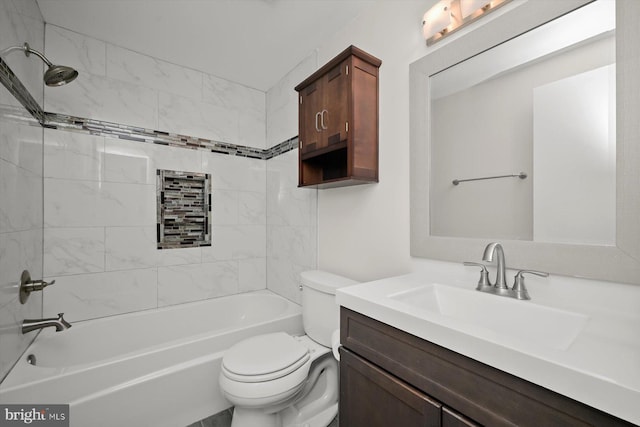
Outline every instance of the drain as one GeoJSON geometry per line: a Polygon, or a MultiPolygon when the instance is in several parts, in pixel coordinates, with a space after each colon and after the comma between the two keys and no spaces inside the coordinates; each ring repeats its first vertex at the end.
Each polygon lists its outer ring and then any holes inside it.
{"type": "Polygon", "coordinates": [[[29,354],[26,359],[28,364],[36,366],[36,356],[32,354],[29,354]]]}

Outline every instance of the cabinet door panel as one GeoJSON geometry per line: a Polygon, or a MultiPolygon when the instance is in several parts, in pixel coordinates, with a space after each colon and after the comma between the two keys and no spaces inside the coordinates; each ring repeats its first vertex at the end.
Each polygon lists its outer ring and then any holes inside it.
{"type": "Polygon", "coordinates": [[[414,388],[347,350],[342,347],[341,352],[340,377],[340,424],[352,427],[387,427],[391,426],[414,427],[437,427],[441,425],[441,405],[414,388]]]}
{"type": "Polygon", "coordinates": [[[323,80],[324,88],[324,106],[322,110],[323,140],[322,145],[326,146],[338,143],[347,139],[346,125],[349,115],[349,84],[347,72],[348,61],[344,61],[328,72],[323,80]]]}
{"type": "Polygon", "coordinates": [[[309,152],[314,150],[320,148],[323,133],[320,125],[320,113],[323,108],[323,95],[322,86],[317,83],[313,83],[300,92],[299,121],[299,139],[302,152],[309,152]]]}

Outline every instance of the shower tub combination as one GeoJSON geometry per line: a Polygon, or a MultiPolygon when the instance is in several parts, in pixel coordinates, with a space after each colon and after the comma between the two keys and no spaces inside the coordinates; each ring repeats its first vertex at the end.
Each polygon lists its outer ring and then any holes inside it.
{"type": "Polygon", "coordinates": [[[149,311],[134,313],[76,323],[71,329],[56,334],[52,328],[42,331],[0,386],[0,402],[28,404],[70,404],[70,422],[72,427],[97,426],[130,426],[147,425],[173,427],[185,426],[232,406],[220,392],[217,381],[224,351],[241,340],[254,335],[280,331],[292,334],[303,334],[300,306],[268,291],[258,291],[149,311]]]}

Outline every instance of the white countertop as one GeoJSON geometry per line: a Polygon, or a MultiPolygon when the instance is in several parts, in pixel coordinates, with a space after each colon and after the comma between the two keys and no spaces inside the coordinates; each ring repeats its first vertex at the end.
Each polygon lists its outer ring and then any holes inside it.
{"type": "MultiPolygon", "coordinates": [[[[518,339],[483,333],[482,325],[467,324],[445,316],[433,315],[426,309],[388,296],[434,283],[474,291],[479,275],[479,270],[448,262],[428,261],[419,272],[338,289],[336,296],[340,305],[514,375],[636,424],[640,424],[640,286],[556,276],[545,278],[527,276],[526,283],[532,301],[514,301],[519,304],[535,304],[586,315],[588,319],[583,329],[566,349],[554,348],[528,342],[525,336],[518,339]]],[[[509,284],[516,272],[508,271],[509,284]]],[[[487,295],[492,298],[504,298],[494,295],[487,295]]]]}

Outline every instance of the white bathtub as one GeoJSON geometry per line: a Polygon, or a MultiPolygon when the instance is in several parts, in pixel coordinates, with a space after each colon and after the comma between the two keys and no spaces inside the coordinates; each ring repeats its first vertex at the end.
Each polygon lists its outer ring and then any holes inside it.
{"type": "Polygon", "coordinates": [[[292,334],[303,334],[300,307],[268,291],[260,291],[187,304],[76,323],[68,330],[57,333],[51,327],[42,331],[0,386],[0,403],[52,404],[69,403],[71,427],[154,426],[181,427],[230,407],[218,389],[218,377],[222,355],[227,348],[246,337],[273,331],[285,331],[292,334]],[[36,357],[36,366],[30,365],[26,359],[31,354],[36,357]]]}

